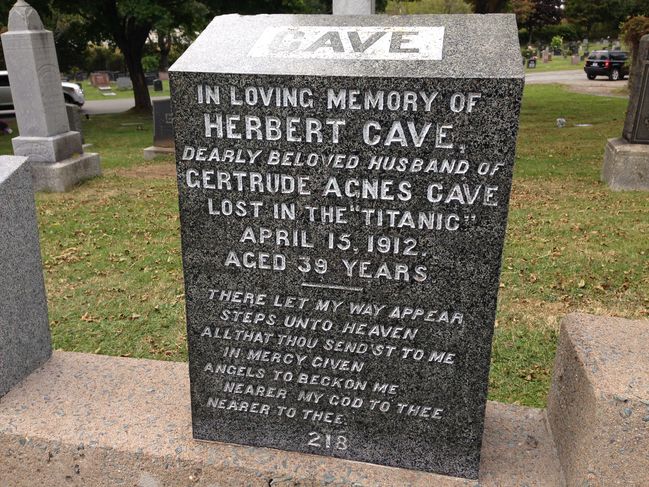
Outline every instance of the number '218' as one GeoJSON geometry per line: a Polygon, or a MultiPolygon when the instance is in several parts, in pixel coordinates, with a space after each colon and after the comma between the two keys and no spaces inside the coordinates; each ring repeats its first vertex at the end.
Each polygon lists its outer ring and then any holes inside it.
{"type": "Polygon", "coordinates": [[[310,439],[306,445],[319,448],[345,450],[348,448],[348,439],[342,435],[336,435],[324,434],[316,432],[310,432],[308,435],[310,439]]]}

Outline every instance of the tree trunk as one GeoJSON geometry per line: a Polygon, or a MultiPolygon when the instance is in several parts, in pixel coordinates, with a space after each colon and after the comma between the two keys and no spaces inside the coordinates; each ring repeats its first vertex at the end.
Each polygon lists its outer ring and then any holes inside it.
{"type": "Polygon", "coordinates": [[[159,71],[163,72],[167,72],[169,67],[169,57],[172,45],[172,37],[170,33],[166,35],[162,33],[158,33],[158,44],[160,55],[159,67],[159,71]]]}
{"type": "Polygon", "coordinates": [[[138,25],[132,22],[125,21],[119,35],[115,35],[118,47],[122,50],[133,87],[135,106],[135,111],[146,113],[151,113],[152,109],[150,96],[146,81],[142,64],[143,51],[145,42],[151,29],[151,25],[138,25]]]}
{"type": "Polygon", "coordinates": [[[130,52],[124,51],[124,54],[128,71],[133,85],[133,89],[135,105],[135,110],[140,112],[151,113],[152,108],[150,96],[142,64],[142,49],[140,49],[135,52],[131,51],[130,52]]]}

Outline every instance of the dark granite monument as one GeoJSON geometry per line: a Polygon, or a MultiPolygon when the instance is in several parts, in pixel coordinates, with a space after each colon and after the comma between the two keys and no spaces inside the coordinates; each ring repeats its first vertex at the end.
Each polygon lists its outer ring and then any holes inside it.
{"type": "Polygon", "coordinates": [[[152,99],[154,124],[154,146],[161,147],[174,147],[171,105],[170,98],[164,98],[162,99],[152,99]]]}
{"type": "Polygon", "coordinates": [[[144,160],[151,160],[160,155],[169,155],[174,153],[173,127],[172,122],[171,102],[170,98],[152,99],[153,111],[154,132],[153,145],[144,149],[144,160]]]}
{"type": "Polygon", "coordinates": [[[170,70],[184,269],[194,438],[284,449],[471,478],[478,476],[492,338],[524,75],[514,15],[384,16],[231,16],[217,17],[170,70]]]}
{"type": "Polygon", "coordinates": [[[630,83],[630,91],[629,102],[623,132],[623,136],[628,142],[633,143],[649,144],[649,34],[642,38],[633,63],[633,79],[630,83]]]}
{"type": "Polygon", "coordinates": [[[601,178],[612,190],[638,190],[649,191],[649,35],[645,35],[641,39],[638,50],[634,57],[630,81],[630,94],[622,137],[609,139],[606,146],[601,178]]]}

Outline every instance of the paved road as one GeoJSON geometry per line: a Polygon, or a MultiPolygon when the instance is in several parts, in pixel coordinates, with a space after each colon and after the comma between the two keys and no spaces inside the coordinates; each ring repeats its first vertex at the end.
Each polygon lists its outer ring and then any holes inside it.
{"type": "Polygon", "coordinates": [[[571,85],[576,84],[584,86],[595,86],[620,87],[625,86],[627,80],[621,81],[611,81],[603,76],[599,76],[594,80],[588,80],[583,70],[578,70],[539,72],[528,72],[526,75],[526,84],[547,84],[552,83],[567,84],[571,85]]]}
{"type": "MultiPolygon", "coordinates": [[[[533,72],[528,72],[525,77],[526,81],[526,84],[542,84],[555,83],[570,84],[580,82],[587,81],[585,74],[582,70],[570,70],[568,71],[533,72]]],[[[603,82],[606,78],[597,78],[603,82]]]]}
{"type": "Polygon", "coordinates": [[[91,100],[87,101],[82,108],[82,113],[86,113],[91,115],[102,114],[120,113],[131,109],[134,105],[134,100],[130,98],[125,99],[117,99],[91,100]]]}

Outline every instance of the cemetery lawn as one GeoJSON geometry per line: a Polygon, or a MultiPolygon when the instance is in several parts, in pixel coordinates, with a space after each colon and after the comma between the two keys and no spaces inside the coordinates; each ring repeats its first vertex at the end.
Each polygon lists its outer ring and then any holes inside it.
{"type": "MultiPolygon", "coordinates": [[[[598,180],[606,139],[621,133],[626,103],[624,99],[575,94],[553,85],[531,85],[525,89],[509,220],[504,256],[490,379],[489,399],[538,407],[543,407],[550,381],[560,319],[569,312],[577,311],[634,318],[649,317],[649,199],[646,193],[612,193],[598,180]],[[559,130],[554,124],[557,117],[567,118],[567,127],[559,130]],[[575,127],[574,123],[590,123],[591,127],[575,127]]],[[[152,125],[149,119],[133,114],[95,116],[85,122],[86,138],[101,155],[104,177],[89,182],[66,194],[37,194],[37,202],[54,348],[63,350],[180,361],[187,360],[176,182],[172,158],[145,163],[141,151],[152,143],[152,125]]],[[[0,137],[0,153],[11,154],[10,137],[0,137]]]]}
{"type": "MultiPolygon", "coordinates": [[[[107,96],[100,90],[90,84],[89,79],[81,83],[82,85],[86,101],[93,100],[104,100],[133,98],[133,90],[119,90],[115,82],[111,82],[112,92],[115,95],[107,96]]],[[[155,92],[152,86],[149,86],[149,92],[151,97],[166,97],[170,96],[169,87],[169,82],[163,79],[163,91],[159,92],[155,92]]]]}
{"type": "Polygon", "coordinates": [[[547,63],[542,63],[542,58],[540,55],[537,59],[537,63],[536,68],[529,68],[525,67],[525,72],[528,73],[540,72],[574,70],[583,70],[583,68],[585,61],[581,61],[576,65],[572,65],[570,56],[564,59],[563,56],[553,56],[551,61],[547,63]]]}

